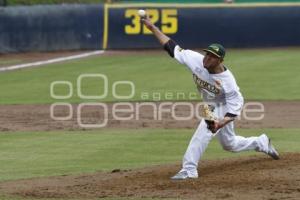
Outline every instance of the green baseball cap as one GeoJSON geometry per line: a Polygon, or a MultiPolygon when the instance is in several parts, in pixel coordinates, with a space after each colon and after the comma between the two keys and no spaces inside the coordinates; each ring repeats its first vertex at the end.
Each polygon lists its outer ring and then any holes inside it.
{"type": "Polygon", "coordinates": [[[212,53],[213,54],[220,58],[224,59],[226,52],[224,47],[220,44],[214,43],[216,44],[213,44],[209,45],[209,47],[205,49],[203,49],[203,51],[212,53]]]}

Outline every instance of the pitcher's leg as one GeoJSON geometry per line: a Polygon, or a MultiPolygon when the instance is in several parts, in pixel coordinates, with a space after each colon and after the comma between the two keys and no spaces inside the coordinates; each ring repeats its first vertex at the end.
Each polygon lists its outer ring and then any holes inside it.
{"type": "Polygon", "coordinates": [[[205,121],[203,120],[202,120],[199,125],[190,142],[183,158],[183,164],[181,172],[182,171],[187,171],[189,176],[194,176],[198,177],[197,169],[199,160],[200,160],[202,155],[206,149],[213,136],[210,130],[207,129],[207,125],[205,121]]]}
{"type": "Polygon", "coordinates": [[[263,134],[257,137],[247,137],[239,136],[235,135],[233,122],[231,122],[223,128],[217,136],[220,142],[224,149],[229,151],[236,152],[251,150],[254,150],[264,152],[268,151],[269,139],[265,134],[263,134]]]}

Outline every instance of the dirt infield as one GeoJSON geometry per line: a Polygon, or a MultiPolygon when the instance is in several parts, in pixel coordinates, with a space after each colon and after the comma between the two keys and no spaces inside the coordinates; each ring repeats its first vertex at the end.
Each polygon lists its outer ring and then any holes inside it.
{"type": "Polygon", "coordinates": [[[230,199],[234,200],[241,199],[245,200],[262,199],[276,200],[277,199],[299,199],[300,195],[300,154],[294,153],[286,153],[281,156],[281,160],[275,161],[265,155],[208,161],[203,161],[199,169],[200,174],[200,178],[191,180],[179,181],[173,181],[168,178],[175,174],[180,167],[180,164],[172,165],[163,165],[134,170],[125,171],[116,169],[109,173],[98,172],[100,173],[71,176],[62,176],[47,178],[39,178],[6,182],[0,183],[0,192],[5,194],[16,195],[24,197],[45,198],[76,198],[89,199],[105,197],[164,198],[203,199],[230,199]]]}
{"type": "MultiPolygon", "coordinates": [[[[73,105],[74,114],[71,120],[61,121],[51,119],[50,114],[50,105],[0,105],[0,131],[35,131],[70,130],[81,130],[86,129],[79,126],[77,120],[77,112],[76,112],[78,105],[73,105]]],[[[267,102],[262,102],[265,108],[264,119],[256,121],[246,120],[243,116],[240,120],[236,120],[236,127],[243,128],[300,128],[300,101],[265,101],[267,102]]],[[[108,104],[108,120],[106,128],[195,128],[200,120],[196,117],[190,120],[177,121],[172,117],[170,112],[163,113],[162,120],[156,120],[153,116],[153,108],[148,106],[140,107],[140,112],[135,116],[139,116],[138,121],[135,117],[133,120],[118,120],[112,117],[112,109],[113,103],[108,104]]],[[[103,122],[104,115],[99,108],[87,107],[82,113],[82,122],[85,124],[102,124],[103,122]]],[[[56,116],[67,116],[69,113],[68,109],[61,107],[54,109],[56,116]]],[[[189,112],[186,107],[179,107],[176,110],[176,116],[188,116],[187,112],[189,112]]],[[[164,109],[171,109],[170,106],[165,106],[164,109]]],[[[158,107],[160,103],[156,103],[157,107],[158,107]]],[[[197,102],[193,102],[194,106],[197,102]]],[[[126,118],[126,115],[121,116],[126,118]]]]}

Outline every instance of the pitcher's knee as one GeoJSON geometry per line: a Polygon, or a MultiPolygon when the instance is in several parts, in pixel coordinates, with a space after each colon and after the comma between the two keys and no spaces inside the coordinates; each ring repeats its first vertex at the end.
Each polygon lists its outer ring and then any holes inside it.
{"type": "Polygon", "coordinates": [[[235,142],[229,142],[231,143],[222,144],[223,149],[227,151],[234,152],[236,151],[236,146],[235,142]]]}

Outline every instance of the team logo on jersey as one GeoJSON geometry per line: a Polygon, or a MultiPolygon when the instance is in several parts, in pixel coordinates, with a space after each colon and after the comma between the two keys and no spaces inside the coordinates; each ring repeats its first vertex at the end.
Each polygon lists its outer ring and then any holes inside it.
{"type": "Polygon", "coordinates": [[[221,88],[221,86],[220,88],[221,82],[219,82],[220,85],[215,85],[209,83],[199,78],[197,75],[193,74],[193,78],[198,89],[204,89],[214,94],[220,94],[221,88]]]}

